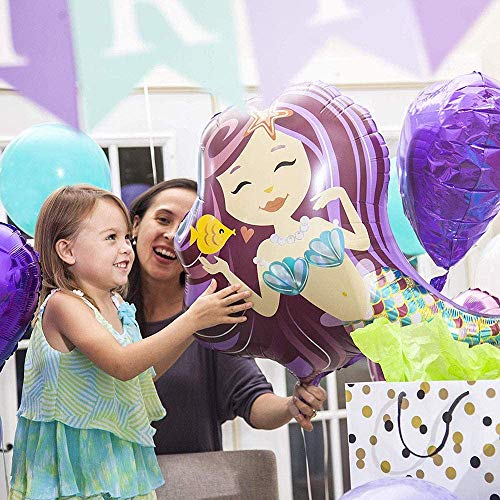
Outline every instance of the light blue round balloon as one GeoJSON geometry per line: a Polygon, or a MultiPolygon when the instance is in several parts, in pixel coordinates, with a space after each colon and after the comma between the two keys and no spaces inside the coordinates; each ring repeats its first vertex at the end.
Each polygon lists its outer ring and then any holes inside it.
{"type": "Polygon", "coordinates": [[[109,164],[101,147],[85,134],[66,125],[58,124],[43,124],[28,128],[12,141],[5,150],[0,161],[0,199],[7,213],[14,223],[26,233],[33,236],[39,211],[46,198],[54,191],[63,186],[84,183],[109,190],[111,186],[109,164]]]}
{"type": "Polygon", "coordinates": [[[400,192],[396,162],[396,158],[391,158],[390,175],[388,190],[388,213],[390,226],[396,241],[402,252],[408,256],[417,256],[426,252],[420,243],[413,228],[405,215],[401,196],[400,192]]]}

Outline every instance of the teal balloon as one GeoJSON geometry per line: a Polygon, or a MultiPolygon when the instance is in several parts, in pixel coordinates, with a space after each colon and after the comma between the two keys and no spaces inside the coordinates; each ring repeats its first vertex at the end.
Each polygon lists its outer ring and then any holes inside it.
{"type": "Polygon", "coordinates": [[[37,217],[43,202],[52,192],[61,187],[81,183],[90,184],[107,190],[111,188],[110,171],[108,161],[101,147],[85,134],[66,125],[58,124],[44,124],[31,127],[19,135],[6,148],[0,160],[0,199],[7,213],[14,223],[26,233],[33,236],[37,217]]]}
{"type": "Polygon", "coordinates": [[[399,186],[398,175],[396,163],[396,158],[391,158],[390,177],[388,189],[388,212],[390,225],[398,245],[404,254],[408,256],[417,256],[426,252],[420,243],[417,236],[404,212],[399,186]]]}

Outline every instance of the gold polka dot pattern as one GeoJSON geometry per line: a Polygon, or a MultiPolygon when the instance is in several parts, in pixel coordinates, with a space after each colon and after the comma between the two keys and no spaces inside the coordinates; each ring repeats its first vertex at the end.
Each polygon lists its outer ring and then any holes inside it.
{"type": "Polygon", "coordinates": [[[380,465],[381,470],[385,473],[389,473],[391,470],[391,466],[389,462],[387,461],[382,461],[380,465]]]}
{"type": "Polygon", "coordinates": [[[461,382],[422,382],[400,384],[382,383],[355,383],[346,392],[348,416],[355,415],[356,427],[349,426],[349,444],[351,456],[351,474],[358,475],[358,484],[383,477],[403,477],[407,475],[439,484],[458,494],[457,488],[469,487],[469,496],[476,494],[478,498],[496,498],[495,471],[499,469],[500,451],[500,422],[497,409],[500,402],[500,387],[495,381],[461,382]],[[419,454],[433,455],[426,459],[419,458],[419,454]],[[400,424],[398,424],[398,411],[400,411],[400,424]],[[434,454],[439,445],[440,451],[434,454]]]}
{"type": "Polygon", "coordinates": [[[494,455],[496,451],[495,446],[492,444],[485,444],[483,448],[483,452],[485,456],[490,457],[494,456],[494,455]]]}
{"type": "Polygon", "coordinates": [[[352,398],[352,393],[348,390],[345,391],[346,402],[351,402],[352,398]]]}
{"type": "Polygon", "coordinates": [[[468,415],[473,415],[475,412],[475,407],[473,403],[469,402],[465,404],[464,409],[465,413],[468,415]]]}
{"type": "Polygon", "coordinates": [[[425,394],[428,394],[430,390],[430,384],[427,382],[422,382],[420,386],[421,390],[423,390],[425,394]]]}
{"type": "Polygon", "coordinates": [[[369,406],[364,406],[362,409],[362,415],[367,418],[371,417],[373,412],[371,407],[369,406]]]}
{"type": "Polygon", "coordinates": [[[486,482],[492,484],[494,480],[494,476],[491,472],[487,472],[484,477],[486,482]]]}
{"type": "Polygon", "coordinates": [[[456,472],[455,468],[451,467],[447,467],[445,473],[447,478],[451,480],[455,479],[456,477],[456,472]]]}

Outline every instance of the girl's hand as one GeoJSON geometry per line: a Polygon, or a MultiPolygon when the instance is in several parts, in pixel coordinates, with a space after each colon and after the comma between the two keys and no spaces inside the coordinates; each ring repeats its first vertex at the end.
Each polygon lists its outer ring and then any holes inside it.
{"type": "Polygon", "coordinates": [[[309,432],[313,430],[311,419],[315,417],[317,412],[323,409],[323,405],[327,398],[327,394],[325,390],[319,386],[307,385],[302,385],[298,383],[294,387],[294,392],[289,404],[289,412],[295,419],[303,429],[309,432]]]}
{"type": "Polygon", "coordinates": [[[216,262],[214,263],[209,262],[205,257],[200,257],[199,260],[202,266],[207,273],[214,275],[220,273],[226,276],[229,271],[229,264],[223,259],[214,256],[216,262]]]}
{"type": "Polygon", "coordinates": [[[328,189],[314,196],[310,201],[314,201],[317,200],[313,207],[313,210],[318,210],[325,207],[328,203],[332,201],[342,197],[346,195],[346,192],[344,188],[340,186],[336,186],[328,189]]]}
{"type": "Polygon", "coordinates": [[[195,301],[185,314],[192,322],[194,331],[202,330],[208,328],[221,324],[234,324],[246,321],[246,316],[230,316],[233,314],[241,312],[251,308],[254,304],[251,302],[246,302],[239,304],[235,303],[246,299],[251,295],[250,291],[237,292],[242,286],[238,284],[229,286],[215,293],[217,283],[213,278],[206,291],[195,301]]]}

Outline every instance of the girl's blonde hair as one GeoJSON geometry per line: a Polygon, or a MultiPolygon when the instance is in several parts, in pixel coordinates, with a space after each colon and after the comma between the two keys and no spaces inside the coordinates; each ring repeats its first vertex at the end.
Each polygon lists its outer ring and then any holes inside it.
{"type": "MultiPolygon", "coordinates": [[[[99,200],[111,200],[120,208],[125,218],[129,233],[132,229],[127,208],[120,199],[108,191],[87,184],[79,184],[60,188],[51,194],[45,201],[41,208],[36,224],[34,241],[36,250],[39,254],[43,279],[39,302],[41,305],[52,289],[58,288],[64,291],[70,291],[80,288],[71,271],[70,266],[63,261],[56,252],[55,245],[61,239],[73,240],[77,236],[82,227],[82,223],[90,216],[99,200]]],[[[126,293],[126,286],[116,290],[120,293],[126,293]]],[[[88,297],[92,302],[92,298],[88,297]]]]}

